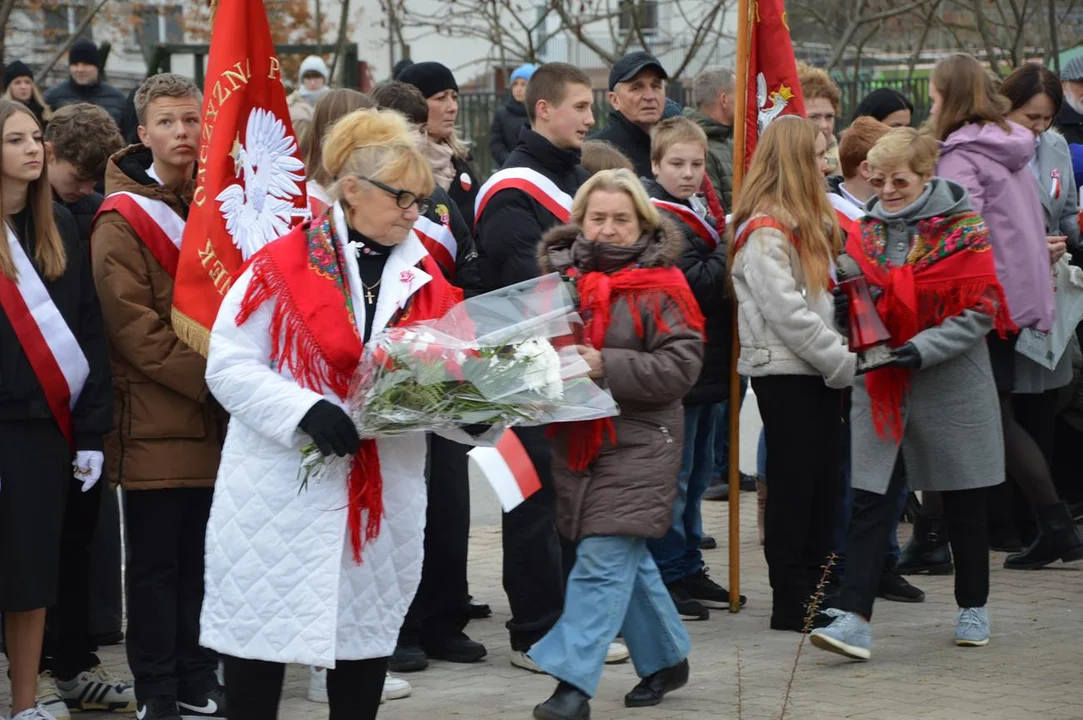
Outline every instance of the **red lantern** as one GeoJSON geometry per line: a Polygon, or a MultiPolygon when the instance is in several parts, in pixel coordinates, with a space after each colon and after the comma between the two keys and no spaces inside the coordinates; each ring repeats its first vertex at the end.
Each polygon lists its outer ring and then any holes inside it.
{"type": "Polygon", "coordinates": [[[891,336],[877,311],[866,280],[854,260],[844,253],[838,258],[839,287],[846,295],[849,302],[849,348],[858,354],[857,367],[860,372],[866,372],[891,362],[893,358],[889,345],[891,336]]]}

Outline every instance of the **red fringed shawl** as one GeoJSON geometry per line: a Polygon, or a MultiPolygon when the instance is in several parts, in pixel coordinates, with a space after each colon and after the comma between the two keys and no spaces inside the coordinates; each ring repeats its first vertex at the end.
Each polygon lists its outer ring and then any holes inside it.
{"type": "MultiPolygon", "coordinates": [[[[363,349],[354,314],[345,261],[337,245],[330,215],[324,215],[264,247],[248,261],[252,275],[235,322],[239,327],[270,298],[276,300],[269,330],[272,341],[271,360],[280,372],[286,368],[298,384],[321,394],[328,389],[345,401],[363,349]]],[[[362,440],[360,451],[352,458],[348,480],[348,528],[355,562],[360,564],[363,543],[379,536],[382,513],[382,477],[376,440],[362,440]],[[362,534],[362,514],[366,515],[362,534]]],[[[448,284],[436,263],[427,255],[418,266],[433,278],[413,294],[390,322],[389,326],[439,318],[462,299],[461,291],[448,284]]]]}
{"type": "MultiPolygon", "coordinates": [[[[919,333],[967,310],[975,310],[993,316],[996,331],[1003,337],[1014,329],[1002,287],[997,278],[993,254],[988,238],[988,230],[982,218],[972,212],[945,218],[939,217],[920,221],[916,240],[904,266],[888,263],[886,228],[882,221],[865,219],[858,223],[859,232],[851,232],[847,244],[847,253],[855,259],[870,284],[883,289],[876,308],[891,334],[891,345],[899,348],[919,333]]],[[[874,425],[879,435],[886,438],[889,428],[896,442],[902,438],[901,408],[909,386],[910,370],[896,367],[886,367],[867,373],[866,378],[874,425]]]]}
{"type": "MultiPolygon", "coordinates": [[[[586,324],[587,339],[594,348],[602,349],[611,319],[612,304],[616,298],[623,298],[629,305],[637,334],[642,338],[645,333],[643,318],[648,312],[662,333],[672,332],[672,328],[664,313],[666,301],[672,301],[680,315],[678,322],[702,334],[704,327],[704,317],[682,271],[675,267],[647,268],[633,266],[611,274],[596,272],[581,274],[573,269],[568,274],[575,277],[580,300],[580,312],[586,324]]],[[[606,436],[615,444],[616,440],[615,428],[612,418],[568,423],[568,455],[570,468],[576,472],[584,472],[598,456],[606,436]]]]}

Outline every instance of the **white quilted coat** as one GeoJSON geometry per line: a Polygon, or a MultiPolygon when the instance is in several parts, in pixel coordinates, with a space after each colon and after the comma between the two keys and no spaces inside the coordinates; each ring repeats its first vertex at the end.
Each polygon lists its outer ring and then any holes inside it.
{"type": "MultiPolygon", "coordinates": [[[[231,415],[206,536],[205,596],[201,621],[201,645],[240,658],[335,667],[335,661],[391,656],[401,624],[420,581],[426,500],[424,476],[427,443],[423,434],[377,441],[383,479],[384,516],[379,537],[364,545],[362,565],[355,565],[347,535],[346,462],[338,462],[320,481],[299,492],[300,448],[311,440],[296,428],[304,415],[320,398],[341,404],[332,392],[322,395],[299,386],[286,372],[271,368],[269,329],[274,300],[266,302],[239,328],[234,321],[250,279],[250,270],[241,276],[225,297],[213,330],[206,374],[209,389],[231,415]]],[[[397,307],[432,278],[415,266],[427,252],[413,233],[391,252],[383,273],[372,332],[383,330],[397,307]]],[[[354,252],[344,250],[353,297],[362,297],[354,252]]],[[[356,303],[357,323],[363,333],[364,303],[356,303]]],[[[346,227],[341,208],[334,207],[336,227],[346,227]]],[[[463,432],[451,438],[460,441],[468,438],[463,432]]]]}

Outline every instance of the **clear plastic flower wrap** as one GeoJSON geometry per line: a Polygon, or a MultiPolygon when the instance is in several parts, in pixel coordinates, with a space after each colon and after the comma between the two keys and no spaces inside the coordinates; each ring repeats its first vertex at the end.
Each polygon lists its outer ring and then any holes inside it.
{"type": "MultiPolygon", "coordinates": [[[[439,319],[387,328],[367,342],[348,397],[349,411],[361,438],[378,438],[422,431],[437,431],[478,425],[503,427],[589,420],[617,415],[618,409],[610,394],[588,377],[589,368],[574,346],[582,343],[582,320],[578,314],[572,288],[555,273],[465,300],[439,319]]],[[[308,460],[319,463],[319,451],[311,444],[302,450],[308,460]]]]}

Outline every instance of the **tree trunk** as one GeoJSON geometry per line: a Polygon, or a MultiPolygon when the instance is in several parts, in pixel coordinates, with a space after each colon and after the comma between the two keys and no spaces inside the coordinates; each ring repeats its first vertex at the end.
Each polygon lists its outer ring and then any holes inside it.
{"type": "Polygon", "coordinates": [[[1047,8],[1050,37],[1050,64],[1053,71],[1059,75],[1060,70],[1058,25],[1056,21],[1056,0],[1048,0],[1048,4],[1047,8]]]}
{"type": "Polygon", "coordinates": [[[348,19],[348,15],[350,4],[350,0],[342,0],[342,9],[341,9],[335,54],[332,60],[329,72],[331,78],[334,78],[336,68],[345,51],[348,19]]]}
{"type": "Polygon", "coordinates": [[[6,57],[6,48],[7,28],[10,16],[14,8],[15,0],[4,0],[0,6],[0,58],[6,57]]]}

